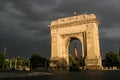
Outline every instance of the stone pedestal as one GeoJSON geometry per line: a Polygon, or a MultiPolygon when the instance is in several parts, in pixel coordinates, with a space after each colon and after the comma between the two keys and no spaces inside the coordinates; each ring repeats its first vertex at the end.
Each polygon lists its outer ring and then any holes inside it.
{"type": "Polygon", "coordinates": [[[67,63],[65,59],[63,58],[55,57],[51,59],[50,62],[50,68],[53,70],[63,70],[67,69],[67,63]]]}
{"type": "Polygon", "coordinates": [[[96,58],[90,59],[86,58],[85,61],[85,70],[102,70],[103,68],[101,62],[101,58],[96,58]]]}

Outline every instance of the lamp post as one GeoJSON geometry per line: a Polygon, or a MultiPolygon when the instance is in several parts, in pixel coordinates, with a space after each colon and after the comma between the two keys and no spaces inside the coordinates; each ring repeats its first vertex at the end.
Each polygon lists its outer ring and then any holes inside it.
{"type": "Polygon", "coordinates": [[[10,61],[10,68],[12,68],[12,59],[8,61],[10,61]]]}
{"type": "Polygon", "coordinates": [[[117,46],[117,50],[118,58],[118,68],[120,68],[120,46],[117,46]]]}
{"type": "Polygon", "coordinates": [[[15,70],[17,67],[17,58],[15,58],[15,70]]]}

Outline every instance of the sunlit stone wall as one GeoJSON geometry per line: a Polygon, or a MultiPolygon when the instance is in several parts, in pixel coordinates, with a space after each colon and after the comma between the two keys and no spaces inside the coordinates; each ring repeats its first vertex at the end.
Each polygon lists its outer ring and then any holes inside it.
{"type": "MultiPolygon", "coordinates": [[[[76,38],[80,40],[82,44],[82,55],[85,59],[85,68],[91,68],[91,66],[93,70],[94,66],[98,66],[97,67],[101,68],[102,65],[101,62],[100,50],[99,43],[99,38],[98,29],[99,21],[95,15],[96,14],[92,14],[86,15],[88,14],[84,14],[82,15],[73,16],[71,17],[63,18],[56,20],[52,21],[50,25],[49,26],[49,27],[51,31],[51,60],[53,61],[57,58],[58,60],[58,58],[62,59],[63,58],[65,59],[67,63],[66,66],[70,65],[69,64],[68,49],[69,49],[68,47],[70,43],[71,38],[75,37],[76,38]]],[[[54,65],[56,64],[52,63],[50,63],[54,65]]],[[[97,69],[96,67],[94,68],[97,69]]]]}

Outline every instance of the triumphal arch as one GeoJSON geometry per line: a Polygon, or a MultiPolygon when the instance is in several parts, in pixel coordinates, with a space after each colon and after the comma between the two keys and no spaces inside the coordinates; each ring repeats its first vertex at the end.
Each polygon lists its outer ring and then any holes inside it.
{"type": "Polygon", "coordinates": [[[81,15],[76,15],[71,17],[63,18],[56,20],[52,21],[49,27],[51,31],[51,56],[50,60],[51,60],[50,66],[55,66],[62,63],[63,64],[67,66],[69,66],[69,52],[68,48],[71,40],[75,38],[76,38],[81,42],[82,46],[82,56],[85,60],[85,68],[88,69],[100,69],[102,68],[100,52],[99,42],[99,38],[98,31],[99,21],[95,14],[85,14],[81,15]],[[58,63],[54,61],[59,61],[59,63],[58,63]]]}

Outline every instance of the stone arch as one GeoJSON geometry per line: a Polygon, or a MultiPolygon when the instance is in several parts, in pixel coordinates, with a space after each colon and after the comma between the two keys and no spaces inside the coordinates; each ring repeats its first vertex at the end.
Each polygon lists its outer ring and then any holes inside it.
{"type": "MultiPolygon", "coordinates": [[[[63,58],[65,59],[67,63],[66,66],[69,66],[68,53],[68,45],[70,44],[70,40],[73,38],[76,38],[81,42],[82,46],[82,55],[85,59],[85,68],[90,69],[100,69],[102,68],[100,52],[99,44],[98,29],[99,22],[97,18],[94,14],[88,14],[90,15],[84,14],[82,15],[81,15],[65,18],[59,19],[51,22],[51,24],[49,26],[51,30],[51,60],[52,61],[56,60],[54,59],[61,60],[63,58]]],[[[58,61],[61,62],[63,61],[58,61]]],[[[51,64],[53,64],[52,62],[51,64]]]]}
{"type": "MultiPolygon", "coordinates": [[[[69,49],[68,51],[70,43],[72,40],[72,39],[76,39],[80,41],[81,42],[81,46],[82,45],[84,45],[83,42],[82,37],[77,35],[78,36],[71,35],[73,36],[68,36],[66,40],[65,41],[65,50],[66,48],[65,53],[67,55],[69,55],[69,49]]],[[[83,46],[82,47],[82,57],[84,57],[84,50],[83,46]]],[[[69,59],[67,57],[67,61],[69,65],[69,59]]]]}

